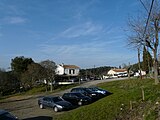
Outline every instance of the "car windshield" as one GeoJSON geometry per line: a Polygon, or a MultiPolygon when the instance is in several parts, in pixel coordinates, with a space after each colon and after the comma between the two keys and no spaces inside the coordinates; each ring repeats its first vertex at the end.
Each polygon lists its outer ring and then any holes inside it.
{"type": "Polygon", "coordinates": [[[75,93],[76,96],[80,97],[84,97],[84,95],[80,93],[75,93]]]}
{"type": "Polygon", "coordinates": [[[85,89],[85,91],[89,92],[87,93],[92,93],[93,91],[88,88],[85,89]]]}
{"type": "Polygon", "coordinates": [[[106,91],[100,88],[96,88],[96,89],[102,91],[106,91]]]}
{"type": "Polygon", "coordinates": [[[63,101],[64,100],[59,97],[55,97],[51,99],[55,102],[63,101]]]}
{"type": "Polygon", "coordinates": [[[94,88],[88,88],[92,91],[96,91],[98,89],[94,88]]]}

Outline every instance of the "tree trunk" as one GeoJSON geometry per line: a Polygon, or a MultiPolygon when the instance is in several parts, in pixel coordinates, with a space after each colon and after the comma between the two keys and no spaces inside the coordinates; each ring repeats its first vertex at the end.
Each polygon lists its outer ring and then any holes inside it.
{"type": "Polygon", "coordinates": [[[157,85],[159,83],[158,76],[158,64],[157,57],[156,52],[157,54],[156,50],[153,50],[154,58],[153,69],[154,67],[154,74],[155,84],[157,85]]]}
{"type": "Polygon", "coordinates": [[[140,60],[140,49],[138,47],[138,65],[140,72],[140,78],[142,79],[141,69],[140,60]]]}
{"type": "Polygon", "coordinates": [[[129,69],[128,75],[128,79],[130,79],[130,71],[129,69]]]}
{"type": "Polygon", "coordinates": [[[51,80],[50,91],[53,92],[53,80],[51,80]]]}
{"type": "Polygon", "coordinates": [[[157,85],[159,83],[158,76],[158,65],[157,54],[157,50],[159,42],[159,38],[158,34],[159,30],[159,22],[157,18],[154,23],[155,31],[155,41],[156,39],[154,46],[153,52],[154,56],[154,70],[155,84],[157,85]]]}
{"type": "Polygon", "coordinates": [[[50,91],[53,92],[53,84],[51,82],[50,91]]]}

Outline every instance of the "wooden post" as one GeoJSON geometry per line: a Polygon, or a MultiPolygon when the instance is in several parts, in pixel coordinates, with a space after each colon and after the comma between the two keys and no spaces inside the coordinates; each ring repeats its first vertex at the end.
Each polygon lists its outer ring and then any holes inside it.
{"type": "Polygon", "coordinates": [[[133,106],[132,105],[132,101],[130,101],[130,110],[132,110],[133,106]]]}
{"type": "Polygon", "coordinates": [[[143,87],[141,87],[142,97],[143,102],[145,100],[144,91],[143,87]]]}

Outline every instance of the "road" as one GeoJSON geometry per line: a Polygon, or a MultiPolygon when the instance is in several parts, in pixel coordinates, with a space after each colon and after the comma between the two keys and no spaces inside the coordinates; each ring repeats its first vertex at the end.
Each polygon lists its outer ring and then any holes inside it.
{"type": "MultiPolygon", "coordinates": [[[[17,96],[9,98],[0,102],[0,109],[4,109],[10,112],[16,116],[20,119],[29,120],[35,120],[39,119],[44,120],[51,120],[50,116],[54,116],[55,114],[59,114],[61,113],[56,113],[49,109],[40,109],[37,103],[37,101],[40,96],[44,96],[46,94],[40,94],[42,95],[21,96],[17,96]]],[[[94,80],[87,82],[83,83],[78,86],[87,87],[96,85],[100,83],[114,81],[123,80],[127,78],[116,78],[118,79],[114,79],[98,80],[94,80]]],[[[57,95],[61,96],[63,93],[68,92],[72,89],[71,88],[69,89],[52,94],[50,95],[57,95]]]]}

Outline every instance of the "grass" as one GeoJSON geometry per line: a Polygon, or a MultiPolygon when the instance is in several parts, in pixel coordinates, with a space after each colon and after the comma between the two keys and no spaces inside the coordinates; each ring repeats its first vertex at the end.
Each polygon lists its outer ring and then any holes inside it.
{"type": "Polygon", "coordinates": [[[69,85],[64,85],[56,86],[53,88],[53,92],[50,91],[50,87],[48,86],[47,90],[48,89],[46,93],[46,88],[44,85],[40,85],[31,89],[26,92],[23,92],[10,95],[5,96],[1,96],[0,98],[0,102],[3,102],[7,100],[14,99],[22,99],[27,97],[25,96],[29,96],[29,97],[33,95],[41,95],[39,94],[49,95],[53,93],[54,93],[65,90],[71,88],[75,86],[77,86],[77,84],[73,84],[69,85]]]}
{"type": "Polygon", "coordinates": [[[160,104],[160,97],[159,99],[160,93],[160,86],[158,85],[154,85],[154,81],[150,79],[145,79],[141,80],[137,79],[130,79],[132,80],[117,81],[106,83],[99,84],[98,86],[109,91],[113,93],[113,94],[97,101],[91,104],[84,106],[78,108],[70,111],[59,113],[54,116],[55,120],[106,120],[126,120],[131,119],[129,120],[137,119],[154,120],[157,118],[159,109],[160,109],[160,105],[158,103],[157,105],[154,103],[159,102],[160,104]],[[144,91],[145,100],[142,100],[142,88],[144,91]]]}

